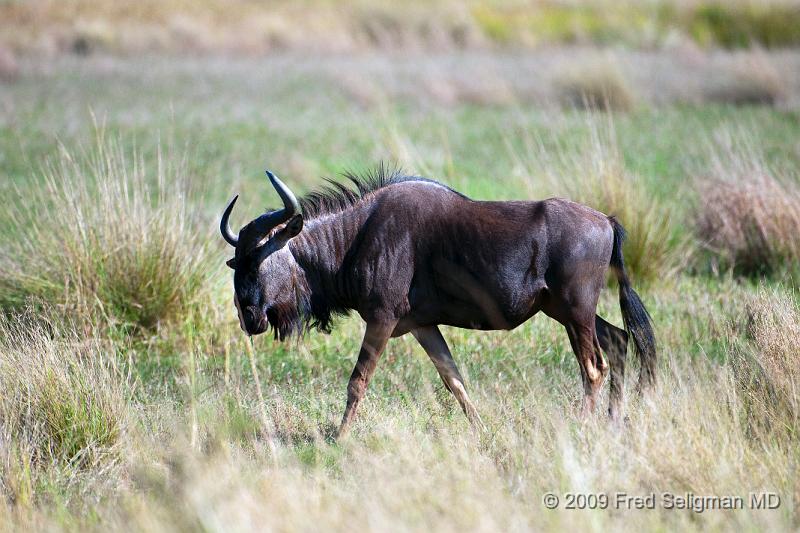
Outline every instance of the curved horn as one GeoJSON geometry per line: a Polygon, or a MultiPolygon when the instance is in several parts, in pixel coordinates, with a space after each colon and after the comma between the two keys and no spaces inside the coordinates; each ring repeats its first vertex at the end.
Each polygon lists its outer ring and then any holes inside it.
{"type": "Polygon", "coordinates": [[[236,247],[238,243],[238,236],[234,235],[229,225],[229,217],[238,198],[238,194],[229,203],[222,216],[220,223],[220,230],[224,239],[232,246],[236,247]]]}
{"type": "Polygon", "coordinates": [[[298,200],[289,188],[269,170],[266,170],[266,173],[273,186],[284,203],[284,208],[282,212],[280,212],[280,221],[275,224],[281,223],[289,219],[301,210],[298,200]]]}
{"type": "Polygon", "coordinates": [[[298,200],[288,187],[270,171],[266,170],[267,176],[278,194],[281,198],[284,204],[284,208],[266,213],[257,218],[254,222],[258,234],[265,234],[269,232],[278,225],[288,220],[301,210],[298,200]]]}

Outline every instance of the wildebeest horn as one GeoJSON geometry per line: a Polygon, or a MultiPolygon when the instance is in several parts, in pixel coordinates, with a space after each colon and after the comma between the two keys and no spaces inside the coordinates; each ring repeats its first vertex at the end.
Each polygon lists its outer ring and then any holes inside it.
{"type": "Polygon", "coordinates": [[[220,224],[220,230],[223,237],[231,246],[236,247],[238,243],[238,236],[234,235],[229,225],[229,217],[238,198],[237,194],[230,202],[223,213],[220,224]]]}
{"type": "Polygon", "coordinates": [[[283,182],[279,179],[271,171],[266,170],[267,176],[284,203],[284,208],[266,213],[260,216],[253,222],[256,234],[264,236],[278,225],[288,220],[298,212],[300,211],[299,203],[295,196],[283,182]]]}
{"type": "Polygon", "coordinates": [[[274,223],[276,225],[288,220],[293,216],[300,211],[299,203],[292,191],[270,171],[266,169],[266,173],[272,184],[281,198],[284,204],[284,208],[282,212],[276,212],[275,215],[279,216],[280,220],[274,223]]]}
{"type": "MultiPolygon", "coordinates": [[[[270,181],[283,202],[285,208],[260,215],[254,222],[257,234],[265,234],[272,230],[277,225],[287,221],[300,211],[300,206],[298,200],[289,188],[269,170],[265,170],[270,181]]],[[[235,247],[238,245],[238,237],[234,235],[230,228],[228,221],[231,212],[238,197],[238,195],[232,199],[224,212],[220,224],[220,228],[223,238],[230,244],[235,247]]]]}

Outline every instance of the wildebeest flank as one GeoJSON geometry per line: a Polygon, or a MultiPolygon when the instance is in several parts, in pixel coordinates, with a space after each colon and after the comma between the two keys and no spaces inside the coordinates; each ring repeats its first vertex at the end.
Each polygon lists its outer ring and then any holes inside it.
{"type": "Polygon", "coordinates": [[[299,200],[273,173],[266,173],[285,205],[282,209],[262,214],[234,234],[227,223],[236,199],[231,200],[219,224],[224,238],[235,248],[235,256],[228,263],[234,270],[235,301],[242,329],[249,335],[261,334],[271,326],[277,339],[313,327],[329,332],[333,316],[355,310],[367,324],[359,356],[348,385],[346,410],[338,434],[346,433],[389,338],[411,333],[427,352],[443,380],[471,421],[479,422],[478,414],[467,394],[464,382],[438,326],[442,325],[485,330],[513,329],[541,311],[564,325],[580,367],[584,391],[583,412],[593,411],[603,379],[611,372],[610,415],[615,419],[621,414],[628,333],[641,360],[640,390],[655,384],[655,340],[647,312],[626,275],[622,252],[624,230],[614,218],[565,199],[495,202],[475,201],[435,181],[380,169],[363,177],[347,175],[355,188],[332,182],[329,188],[299,200]],[[610,266],[619,281],[620,303],[626,330],[615,327],[596,315],[596,306],[610,266]]]}

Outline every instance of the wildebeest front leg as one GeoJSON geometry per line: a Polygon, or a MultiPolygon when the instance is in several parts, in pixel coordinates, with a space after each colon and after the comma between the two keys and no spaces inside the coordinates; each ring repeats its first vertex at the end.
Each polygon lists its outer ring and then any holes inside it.
{"type": "Polygon", "coordinates": [[[411,332],[426,352],[432,361],[445,385],[455,397],[469,420],[474,426],[483,427],[483,424],[474,406],[468,396],[464,385],[464,381],[453,359],[448,346],[437,326],[428,327],[415,329],[411,332]]]}
{"type": "Polygon", "coordinates": [[[347,391],[347,402],[345,412],[339,429],[337,433],[337,438],[344,436],[347,432],[355,416],[358,405],[363,397],[369,382],[376,368],[379,359],[397,322],[388,323],[367,323],[365,334],[362,343],[358,359],[349,381],[347,391]]]}

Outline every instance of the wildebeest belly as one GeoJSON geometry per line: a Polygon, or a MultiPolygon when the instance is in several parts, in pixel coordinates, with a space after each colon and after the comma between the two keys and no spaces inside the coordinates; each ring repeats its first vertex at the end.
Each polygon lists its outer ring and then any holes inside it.
{"type": "Polygon", "coordinates": [[[529,260],[520,265],[513,261],[499,261],[487,269],[475,269],[466,264],[439,257],[433,261],[427,275],[419,277],[409,296],[412,318],[421,325],[441,324],[470,329],[493,330],[515,328],[538,311],[539,298],[545,286],[544,282],[530,266],[529,260]]]}

